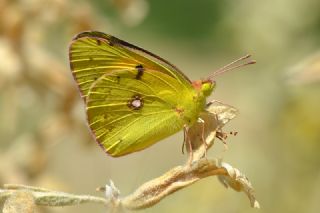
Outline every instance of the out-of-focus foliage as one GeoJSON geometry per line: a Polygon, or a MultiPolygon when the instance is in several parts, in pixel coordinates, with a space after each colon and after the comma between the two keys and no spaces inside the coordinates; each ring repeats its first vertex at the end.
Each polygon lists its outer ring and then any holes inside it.
{"type": "MultiPolygon", "coordinates": [[[[256,66],[217,77],[218,86],[212,98],[234,106],[241,112],[228,128],[240,132],[237,136],[229,139],[229,151],[223,152],[223,146],[218,145],[208,155],[220,156],[247,174],[255,187],[257,197],[261,205],[261,212],[318,212],[320,195],[320,120],[319,113],[320,103],[319,58],[307,59],[320,50],[320,2],[316,0],[296,1],[288,0],[252,1],[225,1],[113,0],[78,1],[48,0],[0,0],[0,137],[0,183],[20,183],[75,193],[94,193],[94,189],[113,179],[123,194],[128,194],[140,184],[183,162],[188,157],[181,154],[182,135],[173,136],[143,151],[121,158],[114,159],[105,155],[93,141],[86,126],[83,106],[69,70],[68,57],[68,44],[74,35],[80,31],[92,29],[106,32],[143,47],[162,56],[178,66],[193,80],[207,76],[215,69],[246,53],[251,53],[258,62],[256,66]]],[[[231,191],[227,191],[215,180],[208,179],[169,197],[147,212],[253,212],[245,199],[231,191]]],[[[85,205],[60,209],[38,209],[43,212],[104,212],[103,207],[85,205]]]]}

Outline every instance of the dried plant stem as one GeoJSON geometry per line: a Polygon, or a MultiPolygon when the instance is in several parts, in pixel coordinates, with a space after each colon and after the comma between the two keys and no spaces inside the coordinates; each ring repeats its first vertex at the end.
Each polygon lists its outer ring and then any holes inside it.
{"type": "Polygon", "coordinates": [[[136,191],[129,195],[122,198],[119,197],[119,191],[112,182],[104,187],[106,198],[97,197],[88,195],[78,195],[61,192],[53,191],[47,189],[16,184],[8,184],[4,185],[4,189],[0,189],[0,201],[5,201],[3,212],[19,212],[17,209],[29,209],[36,205],[45,206],[59,206],[76,205],[89,202],[106,205],[113,212],[123,209],[134,210],[144,209],[153,206],[169,195],[196,182],[197,181],[210,176],[218,176],[220,181],[226,186],[231,187],[237,191],[244,191],[250,199],[252,207],[259,208],[259,205],[253,194],[253,190],[250,183],[247,178],[236,169],[225,163],[221,163],[215,159],[210,159],[202,158],[190,165],[178,166],[170,170],[163,175],[148,182],[140,186],[136,191]],[[9,211],[4,210],[11,209],[9,211]]]}
{"type": "Polygon", "coordinates": [[[201,179],[209,176],[220,175],[228,175],[227,171],[223,168],[218,168],[214,160],[202,159],[191,165],[179,166],[172,169],[163,175],[144,184],[138,188],[135,192],[128,196],[123,198],[121,204],[127,209],[143,209],[154,205],[167,196],[171,194],[180,189],[192,184],[201,179]]]}
{"type": "Polygon", "coordinates": [[[6,200],[10,197],[15,195],[18,192],[26,192],[32,195],[35,204],[41,206],[67,206],[76,205],[84,203],[97,203],[106,205],[109,202],[104,198],[87,195],[78,195],[61,192],[55,191],[46,190],[44,191],[38,191],[36,187],[32,187],[28,186],[11,184],[9,184],[5,185],[4,189],[0,189],[0,201],[6,200]],[[6,186],[10,186],[9,188],[6,188],[6,186]],[[11,185],[13,189],[11,189],[10,190],[11,185]]]}

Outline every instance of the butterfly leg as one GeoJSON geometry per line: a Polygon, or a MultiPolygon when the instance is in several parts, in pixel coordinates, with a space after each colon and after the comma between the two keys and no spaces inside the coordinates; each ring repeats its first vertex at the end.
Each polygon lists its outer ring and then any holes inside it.
{"type": "Polygon", "coordinates": [[[188,135],[187,137],[186,125],[184,128],[184,139],[182,144],[182,148],[181,151],[182,149],[182,154],[184,154],[185,144],[187,143],[187,139],[188,135]]]}
{"type": "Polygon", "coordinates": [[[183,143],[188,143],[189,149],[189,157],[187,165],[190,166],[192,164],[193,158],[193,150],[191,142],[188,135],[188,131],[189,129],[187,125],[185,125],[184,128],[185,138],[185,142],[183,143]]]}
{"type": "Polygon", "coordinates": [[[205,131],[205,121],[203,119],[199,118],[198,119],[198,123],[200,123],[202,125],[201,140],[202,141],[205,148],[205,152],[204,155],[205,159],[207,157],[207,153],[208,145],[205,140],[205,135],[204,137],[205,131]]]}

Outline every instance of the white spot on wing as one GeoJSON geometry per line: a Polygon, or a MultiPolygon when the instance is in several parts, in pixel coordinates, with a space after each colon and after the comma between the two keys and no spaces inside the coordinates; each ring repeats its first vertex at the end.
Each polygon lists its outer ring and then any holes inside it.
{"type": "Polygon", "coordinates": [[[142,104],[140,99],[136,99],[132,101],[131,104],[134,108],[139,108],[143,105],[142,104]]]}

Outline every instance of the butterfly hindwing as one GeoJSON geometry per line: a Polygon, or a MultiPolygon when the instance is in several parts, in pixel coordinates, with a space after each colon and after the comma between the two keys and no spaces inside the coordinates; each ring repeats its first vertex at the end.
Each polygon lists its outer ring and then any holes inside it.
{"type": "Polygon", "coordinates": [[[89,91],[87,99],[87,112],[89,125],[96,139],[106,152],[113,156],[120,156],[143,149],[162,139],[180,130],[184,126],[184,121],[176,110],[179,105],[180,100],[176,97],[177,92],[176,89],[180,89],[181,94],[187,91],[171,77],[162,73],[148,70],[141,76],[139,80],[136,79],[137,70],[129,70],[127,71],[119,71],[104,75],[97,80],[92,86],[89,91]]]}

